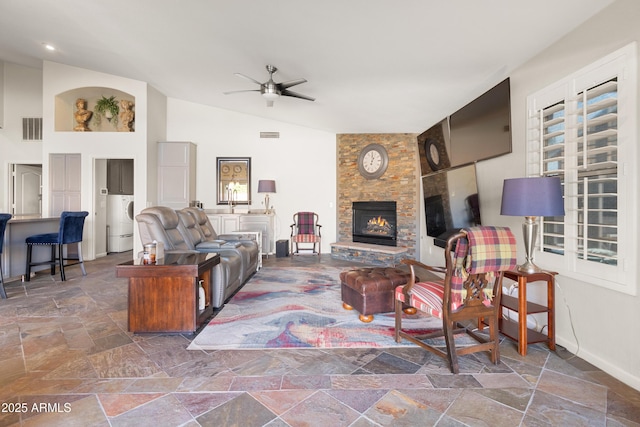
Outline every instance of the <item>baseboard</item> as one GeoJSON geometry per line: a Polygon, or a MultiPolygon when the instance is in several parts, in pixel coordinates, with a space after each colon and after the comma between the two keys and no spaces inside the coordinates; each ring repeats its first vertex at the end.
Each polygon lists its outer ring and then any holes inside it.
{"type": "Polygon", "coordinates": [[[616,365],[612,364],[608,361],[603,359],[598,355],[594,354],[582,347],[578,348],[574,340],[566,340],[556,335],[556,343],[566,348],[570,352],[597,367],[608,374],[629,386],[639,391],[640,391],[640,378],[627,371],[621,369],[616,365]]]}

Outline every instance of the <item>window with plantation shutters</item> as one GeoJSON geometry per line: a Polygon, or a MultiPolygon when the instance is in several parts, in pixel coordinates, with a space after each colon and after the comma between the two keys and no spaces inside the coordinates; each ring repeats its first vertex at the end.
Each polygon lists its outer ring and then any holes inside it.
{"type": "Polygon", "coordinates": [[[635,279],[637,275],[635,257],[637,253],[636,198],[635,193],[637,161],[636,156],[636,49],[634,43],[528,98],[527,170],[528,176],[558,176],[563,184],[566,216],[562,217],[546,217],[541,220],[538,252],[536,257],[540,265],[578,279],[636,295],[635,279]]]}
{"type": "Polygon", "coordinates": [[[578,216],[577,229],[578,258],[590,261],[616,265],[618,257],[617,242],[618,237],[617,204],[617,180],[618,175],[617,142],[618,138],[617,125],[617,79],[612,79],[594,87],[585,90],[578,94],[576,114],[577,119],[576,140],[577,151],[576,156],[577,181],[576,186],[578,216]]]}
{"type": "MultiPolygon", "coordinates": [[[[540,133],[541,137],[540,145],[542,162],[540,175],[545,176],[556,176],[560,177],[564,189],[565,165],[565,102],[559,102],[539,110],[538,115],[538,121],[541,125],[540,133]]],[[[564,254],[564,217],[546,217],[541,220],[542,224],[541,230],[542,232],[542,250],[549,252],[554,252],[560,254],[564,254]]]]}

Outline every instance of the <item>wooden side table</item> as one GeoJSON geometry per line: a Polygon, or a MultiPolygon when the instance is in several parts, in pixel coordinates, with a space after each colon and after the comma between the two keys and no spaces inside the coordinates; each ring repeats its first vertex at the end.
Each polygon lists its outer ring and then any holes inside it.
{"type": "Polygon", "coordinates": [[[129,279],[128,300],[128,327],[130,332],[182,332],[193,333],[213,314],[212,297],[212,274],[215,274],[214,267],[220,263],[220,256],[215,253],[186,253],[182,254],[172,253],[158,259],[156,264],[145,264],[141,258],[116,265],[116,277],[129,279]],[[205,310],[199,310],[199,288],[201,284],[205,291],[205,310]]]}
{"type": "Polygon", "coordinates": [[[503,276],[518,282],[518,298],[503,294],[501,301],[501,307],[507,308],[518,313],[518,323],[501,317],[499,324],[499,329],[502,334],[518,342],[518,352],[523,356],[527,356],[527,344],[542,342],[546,342],[550,350],[555,350],[554,285],[556,272],[545,271],[534,273],[526,273],[518,271],[506,271],[503,276]],[[527,301],[527,284],[534,282],[547,282],[547,306],[527,301]],[[535,313],[547,313],[547,335],[541,333],[532,329],[527,328],[527,315],[535,313]]]}

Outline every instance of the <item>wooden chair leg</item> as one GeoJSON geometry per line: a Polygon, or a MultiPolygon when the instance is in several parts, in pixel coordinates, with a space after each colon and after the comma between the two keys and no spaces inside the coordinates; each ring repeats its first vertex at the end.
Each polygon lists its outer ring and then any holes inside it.
{"type": "Polygon", "coordinates": [[[401,341],[400,333],[401,329],[402,313],[402,302],[396,299],[395,302],[395,341],[398,343],[402,342],[401,341]]]}
{"type": "Polygon", "coordinates": [[[491,352],[491,359],[492,363],[497,364],[500,362],[499,347],[498,326],[496,317],[491,317],[489,321],[489,325],[490,331],[489,330],[490,339],[493,343],[493,348],[491,352]]]}
{"type": "Polygon", "coordinates": [[[446,344],[447,352],[448,359],[452,373],[457,374],[459,373],[459,368],[457,354],[455,345],[454,336],[455,322],[448,321],[443,323],[444,329],[444,335],[446,344]]]}

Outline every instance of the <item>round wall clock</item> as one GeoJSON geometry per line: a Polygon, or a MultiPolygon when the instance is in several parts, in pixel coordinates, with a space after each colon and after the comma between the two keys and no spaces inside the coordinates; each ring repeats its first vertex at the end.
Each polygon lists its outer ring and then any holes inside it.
{"type": "Polygon", "coordinates": [[[367,179],[376,179],[383,175],[387,168],[389,160],[387,151],[381,144],[369,144],[360,152],[358,160],[358,168],[361,175],[367,179]]]}
{"type": "Polygon", "coordinates": [[[426,158],[429,165],[433,171],[439,170],[442,165],[442,160],[438,148],[438,141],[432,138],[427,138],[424,144],[425,144],[424,149],[425,147],[426,158]]]}

